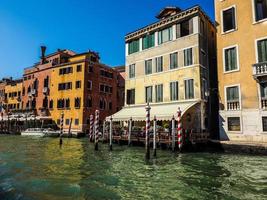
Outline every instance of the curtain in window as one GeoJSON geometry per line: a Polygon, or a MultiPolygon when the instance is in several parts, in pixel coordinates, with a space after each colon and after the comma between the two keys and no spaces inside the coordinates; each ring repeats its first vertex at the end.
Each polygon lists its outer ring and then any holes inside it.
{"type": "Polygon", "coordinates": [[[170,69],[174,69],[178,67],[178,61],[177,56],[178,58],[178,53],[172,53],[174,54],[170,54],[170,69]]]}
{"type": "Polygon", "coordinates": [[[193,79],[189,79],[191,80],[185,80],[185,97],[186,99],[190,99],[194,98],[194,83],[193,79]]]}
{"type": "Polygon", "coordinates": [[[193,64],[192,59],[192,48],[184,50],[184,66],[188,66],[193,64]]]}
{"type": "Polygon", "coordinates": [[[162,102],[163,100],[163,85],[162,84],[160,85],[156,85],[156,102],[162,102]]]}
{"type": "Polygon", "coordinates": [[[157,57],[156,60],[156,72],[162,72],[163,70],[163,57],[161,56],[162,57],[157,57]]]}
{"type": "Polygon", "coordinates": [[[233,87],[231,87],[227,88],[227,101],[239,101],[239,91],[237,86],[233,87]]]}
{"type": "Polygon", "coordinates": [[[236,47],[225,50],[225,71],[229,71],[237,69],[237,61],[236,48],[234,48],[236,47]]]}
{"type": "Polygon", "coordinates": [[[266,62],[267,60],[267,39],[265,40],[258,41],[258,58],[259,62],[266,62]]]}
{"type": "Polygon", "coordinates": [[[146,103],[151,102],[152,102],[152,86],[148,86],[150,87],[146,87],[146,103]]]}
{"type": "Polygon", "coordinates": [[[171,82],[170,85],[170,97],[171,101],[172,101],[178,100],[178,82],[171,82]]]}

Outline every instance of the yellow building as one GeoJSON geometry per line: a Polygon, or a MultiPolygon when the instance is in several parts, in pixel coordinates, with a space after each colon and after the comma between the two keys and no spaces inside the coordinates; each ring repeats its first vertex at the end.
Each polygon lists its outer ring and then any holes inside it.
{"type": "Polygon", "coordinates": [[[145,121],[145,105],[150,102],[151,110],[151,116],[156,115],[157,119],[169,121],[173,116],[177,116],[177,110],[180,106],[183,116],[183,127],[186,129],[193,129],[197,132],[207,131],[208,127],[208,118],[207,114],[209,109],[208,103],[209,95],[209,89],[213,87],[210,83],[210,73],[217,69],[214,62],[215,54],[212,50],[215,46],[215,29],[212,23],[204,12],[197,6],[190,9],[182,10],[176,7],[167,7],[162,10],[157,17],[158,21],[143,28],[126,35],[126,82],[125,86],[126,100],[124,109],[113,116],[114,121],[126,121],[131,118],[135,121],[145,121]]]}
{"type": "Polygon", "coordinates": [[[217,49],[219,90],[220,106],[220,135],[221,139],[252,141],[267,141],[267,114],[266,110],[267,102],[267,86],[266,82],[267,62],[267,0],[215,0],[215,4],[217,31],[217,49]]]}
{"type": "Polygon", "coordinates": [[[22,102],[21,98],[22,92],[22,80],[20,79],[16,80],[12,80],[5,85],[5,98],[4,105],[5,111],[11,112],[11,113],[19,110],[22,109],[22,102]]]}

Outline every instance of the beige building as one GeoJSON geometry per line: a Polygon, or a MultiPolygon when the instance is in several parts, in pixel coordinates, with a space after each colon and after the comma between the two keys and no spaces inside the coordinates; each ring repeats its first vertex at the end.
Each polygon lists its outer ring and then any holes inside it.
{"type": "Polygon", "coordinates": [[[177,116],[177,110],[180,106],[183,116],[183,127],[186,129],[193,129],[197,132],[202,132],[208,130],[208,111],[210,107],[208,103],[210,90],[210,74],[212,70],[216,70],[215,61],[216,56],[213,50],[215,47],[215,29],[212,23],[206,14],[198,7],[194,7],[186,10],[182,10],[176,7],[166,7],[157,15],[158,21],[134,32],[127,34],[125,38],[126,46],[126,76],[125,89],[126,99],[124,109],[114,115],[113,118],[116,121],[126,121],[131,118],[135,121],[145,121],[145,105],[150,102],[151,108],[151,116],[156,115],[157,119],[161,121],[170,121],[173,116],[177,116]]]}
{"type": "Polygon", "coordinates": [[[220,107],[219,115],[220,121],[220,138],[224,139],[250,141],[267,141],[267,113],[266,109],[267,103],[267,16],[267,0],[215,0],[215,4],[217,31],[217,48],[219,89],[220,107]]]}

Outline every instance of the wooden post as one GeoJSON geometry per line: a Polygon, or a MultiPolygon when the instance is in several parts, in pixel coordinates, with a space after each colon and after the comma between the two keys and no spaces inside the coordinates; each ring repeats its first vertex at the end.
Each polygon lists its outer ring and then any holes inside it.
{"type": "Polygon", "coordinates": [[[149,140],[150,134],[149,136],[150,124],[150,111],[151,107],[149,106],[149,102],[145,108],[146,110],[146,141],[145,145],[146,151],[146,155],[145,157],[146,159],[150,159],[150,144],[149,140]]]}
{"type": "Polygon", "coordinates": [[[93,131],[94,121],[94,117],[91,113],[90,118],[90,126],[89,137],[89,141],[93,142],[91,141],[93,141],[93,133],[94,129],[93,131]]]}
{"type": "Polygon", "coordinates": [[[174,153],[175,147],[175,119],[173,115],[172,120],[172,150],[174,153]]]}
{"type": "Polygon", "coordinates": [[[102,136],[102,143],[104,143],[105,135],[105,127],[106,121],[104,119],[103,123],[103,127],[102,136]]]}
{"type": "Polygon", "coordinates": [[[4,121],[3,116],[3,112],[1,112],[1,131],[5,130],[4,129],[4,123],[3,125],[4,121]]]}
{"type": "Polygon", "coordinates": [[[60,143],[59,141],[60,147],[63,143],[62,136],[63,136],[63,132],[64,118],[64,112],[61,113],[60,126],[60,143]]]}
{"type": "Polygon", "coordinates": [[[156,157],[156,130],[157,120],[155,115],[154,117],[153,132],[153,156],[156,157]]]}
{"type": "Polygon", "coordinates": [[[98,139],[99,135],[99,110],[96,110],[95,113],[95,132],[94,130],[95,134],[95,149],[97,152],[98,148],[98,141],[99,137],[98,139]]]}
{"type": "Polygon", "coordinates": [[[68,132],[68,138],[72,137],[71,136],[71,130],[73,118],[71,118],[70,121],[68,132]]]}
{"type": "Polygon", "coordinates": [[[178,117],[178,120],[177,118],[178,124],[177,130],[178,132],[178,148],[180,152],[182,148],[182,131],[181,133],[182,129],[181,114],[182,113],[179,107],[177,113],[178,117]]]}
{"type": "Polygon", "coordinates": [[[8,111],[7,116],[8,120],[7,121],[8,125],[7,123],[7,132],[10,133],[10,116],[8,111]]]}
{"type": "Polygon", "coordinates": [[[110,138],[109,143],[109,148],[111,152],[112,150],[112,131],[113,133],[112,126],[112,120],[113,120],[111,115],[110,120],[110,130],[109,137],[110,135],[109,140],[110,138]]]}
{"type": "Polygon", "coordinates": [[[129,127],[128,140],[128,146],[132,145],[131,144],[131,140],[132,126],[132,116],[129,121],[129,127]]]}

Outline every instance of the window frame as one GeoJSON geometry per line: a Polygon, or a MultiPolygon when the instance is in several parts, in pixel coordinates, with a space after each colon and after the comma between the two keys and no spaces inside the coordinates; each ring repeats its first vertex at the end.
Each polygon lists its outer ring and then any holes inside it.
{"type": "Polygon", "coordinates": [[[191,100],[195,99],[195,87],[194,86],[195,82],[194,78],[186,78],[188,79],[184,79],[184,100],[191,100]],[[186,81],[190,81],[188,80],[193,80],[193,98],[186,98],[186,81]]]}
{"type": "Polygon", "coordinates": [[[179,59],[179,55],[178,51],[174,51],[176,52],[171,52],[169,55],[169,70],[175,70],[179,68],[179,62],[178,57],[179,59]],[[176,57],[177,66],[175,68],[171,68],[171,56],[174,55],[174,54],[178,55],[176,57]]]}
{"type": "Polygon", "coordinates": [[[153,103],[154,102],[153,93],[153,86],[151,85],[147,85],[149,86],[145,86],[145,103],[153,103]],[[148,101],[147,94],[148,94],[147,91],[148,88],[151,88],[151,101],[148,101]]]}
{"type": "Polygon", "coordinates": [[[267,40],[267,36],[265,37],[255,39],[255,53],[256,63],[259,63],[259,57],[258,46],[258,42],[263,40],[267,40]]]}
{"type": "Polygon", "coordinates": [[[153,59],[149,59],[145,60],[145,68],[144,66],[145,73],[143,74],[148,75],[154,74],[153,73],[153,59]],[[147,63],[150,62],[151,62],[151,73],[147,73],[147,63]]]}
{"type": "Polygon", "coordinates": [[[261,23],[267,21],[267,18],[261,19],[262,20],[257,20],[256,5],[255,1],[257,0],[251,0],[252,2],[252,8],[253,20],[253,24],[256,24],[261,23]]]}
{"type": "Polygon", "coordinates": [[[227,116],[226,119],[226,123],[227,131],[231,133],[242,133],[242,117],[240,116],[234,115],[232,116],[227,116]],[[235,131],[229,130],[229,126],[228,119],[231,118],[239,118],[240,126],[240,130],[239,131],[235,131]]]}
{"type": "Polygon", "coordinates": [[[231,111],[233,110],[228,110],[227,105],[227,88],[232,87],[238,87],[239,91],[239,110],[236,111],[241,111],[242,109],[242,103],[241,92],[241,88],[240,84],[234,84],[232,85],[228,85],[224,86],[224,94],[225,110],[227,111],[231,111]]]}
{"type": "Polygon", "coordinates": [[[160,103],[164,102],[164,84],[162,83],[160,84],[155,85],[155,101],[156,103],[160,103]],[[158,87],[162,87],[162,96],[160,101],[156,100],[159,98],[157,98],[158,96],[158,92],[157,91],[158,87]]]}
{"type": "Polygon", "coordinates": [[[170,96],[169,98],[171,102],[176,101],[178,101],[180,99],[179,96],[179,81],[173,81],[169,82],[169,88],[170,94],[169,92],[170,96]],[[172,92],[171,87],[172,83],[178,84],[177,85],[177,99],[172,99],[172,92]]]}
{"type": "Polygon", "coordinates": [[[236,43],[235,45],[229,46],[223,48],[223,52],[221,53],[223,53],[222,58],[223,56],[223,70],[224,74],[235,72],[236,72],[240,71],[240,67],[239,52],[239,47],[236,43]],[[236,59],[237,69],[226,71],[226,70],[225,55],[226,57],[225,51],[229,49],[233,49],[231,48],[236,48],[236,59]]]}
{"type": "Polygon", "coordinates": [[[193,52],[193,48],[192,47],[188,47],[190,48],[183,49],[184,61],[184,67],[189,67],[193,65],[194,65],[194,59],[193,52]],[[187,50],[191,50],[191,64],[187,65],[186,64],[185,60],[186,62],[185,58],[187,57],[185,57],[186,53],[185,55],[186,51],[189,51],[187,50]]]}
{"type": "Polygon", "coordinates": [[[238,28],[237,15],[237,10],[236,5],[232,5],[228,7],[221,10],[221,34],[225,34],[233,32],[237,30],[238,29],[237,26],[238,28]],[[235,12],[235,28],[227,31],[224,31],[224,25],[223,12],[228,10],[232,8],[234,8],[235,12]]]}
{"type": "Polygon", "coordinates": [[[128,74],[129,79],[135,78],[135,65],[137,64],[130,64],[129,67],[129,76],[128,74]],[[134,72],[132,77],[131,75],[132,75],[131,71],[132,67],[134,72]]]}

